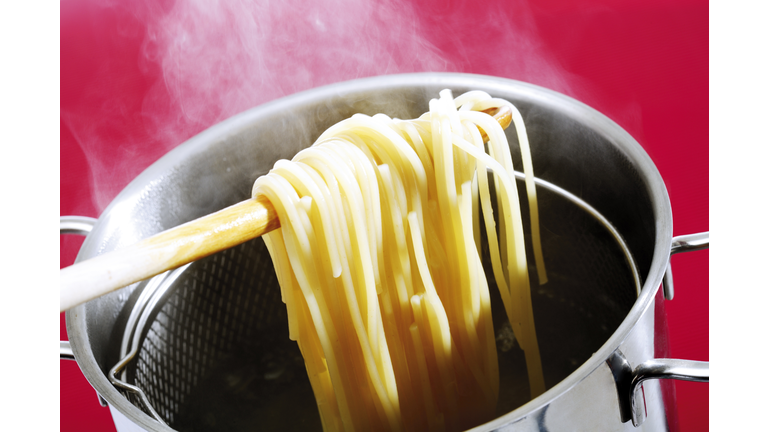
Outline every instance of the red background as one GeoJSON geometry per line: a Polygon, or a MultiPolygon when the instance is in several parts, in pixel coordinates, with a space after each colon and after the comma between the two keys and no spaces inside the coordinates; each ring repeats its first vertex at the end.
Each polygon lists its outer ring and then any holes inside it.
{"type": "MultiPolygon", "coordinates": [[[[585,102],[615,120],[644,146],[664,178],[672,203],[675,236],[709,230],[709,9],[706,0],[663,1],[659,0],[586,0],[578,2],[564,0],[463,2],[430,0],[362,6],[310,3],[278,8],[253,2],[233,2],[225,8],[212,1],[205,12],[189,7],[185,0],[108,2],[91,0],[71,0],[61,3],[61,215],[75,214],[96,217],[129,181],[174,146],[219,121],[249,107],[311,87],[364,76],[433,70],[488,74],[527,81],[557,90],[585,102]]],[[[709,360],[709,252],[677,255],[673,260],[676,288],[675,300],[667,304],[672,357],[709,360]]],[[[73,362],[61,361],[61,431],[114,430],[109,411],[98,404],[96,395],[73,362]]],[[[709,388],[705,383],[676,383],[680,431],[708,430],[709,388]]],[[[61,266],[71,264],[81,239],[61,236],[61,266]]],[[[62,313],[61,338],[67,339],[62,313]]]]}

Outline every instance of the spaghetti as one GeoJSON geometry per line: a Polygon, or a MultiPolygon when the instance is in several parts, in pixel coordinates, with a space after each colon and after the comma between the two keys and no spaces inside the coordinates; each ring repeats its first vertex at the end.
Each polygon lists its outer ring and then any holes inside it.
{"type": "Polygon", "coordinates": [[[526,357],[532,397],[545,391],[534,326],[520,206],[509,148],[502,128],[491,116],[479,111],[502,106],[510,106],[521,149],[531,215],[535,258],[541,282],[546,281],[538,232],[538,216],[529,145],[520,113],[510,103],[475,90],[455,98],[445,89],[420,118],[405,121],[378,114],[372,117],[358,114],[331,127],[309,148],[298,153],[291,161],[279,160],[269,174],[256,180],[252,194],[266,196],[278,212],[281,228],[263,236],[272,257],[288,314],[290,338],[299,343],[325,430],[461,430],[492,419],[499,391],[499,375],[488,285],[481,262],[480,224],[484,223],[494,274],[509,321],[526,357]],[[489,136],[487,152],[479,127],[489,136]],[[494,198],[498,205],[496,219],[491,206],[494,198]],[[490,182],[495,183],[495,198],[490,193],[490,182]]]}

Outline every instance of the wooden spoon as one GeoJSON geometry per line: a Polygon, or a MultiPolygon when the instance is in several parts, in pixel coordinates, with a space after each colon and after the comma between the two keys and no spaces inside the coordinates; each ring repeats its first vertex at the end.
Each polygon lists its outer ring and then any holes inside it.
{"type": "MultiPolygon", "coordinates": [[[[276,211],[266,197],[257,196],[227,208],[162,232],[124,248],[103,254],[60,270],[60,310],[63,311],[113,291],[240,244],[276,229],[280,226],[276,211]]],[[[507,107],[489,109],[484,111],[494,117],[505,130],[512,121],[512,111],[507,107]]],[[[483,140],[488,141],[486,133],[481,129],[483,140]]]]}

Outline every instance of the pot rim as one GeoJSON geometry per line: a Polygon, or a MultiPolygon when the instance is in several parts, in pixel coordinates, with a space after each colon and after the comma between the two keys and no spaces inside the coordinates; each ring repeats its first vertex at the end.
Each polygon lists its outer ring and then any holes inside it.
{"type": "MultiPolygon", "coordinates": [[[[573,118],[611,138],[614,144],[634,163],[647,187],[655,220],[655,240],[650,268],[638,298],[618,328],[592,356],[567,377],[536,398],[510,412],[470,430],[493,429],[521,419],[546,406],[583,380],[602,365],[630,334],[643,314],[653,302],[669,261],[672,238],[672,213],[668,193],[658,169],[639,143],[614,121],[587,105],[561,93],[532,84],[510,79],[476,74],[428,72],[377,76],[335,83],[307,90],[256,106],[218,123],[178,145],[147,168],[113,199],[101,215],[111,214],[113,208],[127,200],[135,200],[142,190],[153,180],[164,174],[174,161],[182,160],[197,152],[202,144],[246,127],[256,118],[292,106],[322,101],[341,94],[358,91],[362,89],[384,92],[389,88],[407,86],[442,86],[447,89],[455,86],[483,88],[491,94],[495,90],[502,94],[512,86],[519,93],[532,99],[555,102],[573,118]]],[[[79,365],[88,381],[105,400],[133,421],[150,430],[174,431],[170,427],[160,424],[132,404],[115,389],[95,361],[86,329],[86,305],[80,305],[66,312],[66,323],[72,349],[79,365]]],[[[111,225],[123,222],[114,220],[105,221],[100,217],[91,233],[84,242],[77,257],[77,262],[108,251],[95,239],[111,225]]]]}

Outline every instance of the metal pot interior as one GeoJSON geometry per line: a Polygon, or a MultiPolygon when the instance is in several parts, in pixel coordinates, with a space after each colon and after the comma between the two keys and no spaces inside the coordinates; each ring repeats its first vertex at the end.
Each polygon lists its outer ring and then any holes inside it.
{"type": "MultiPolygon", "coordinates": [[[[428,100],[445,87],[457,94],[478,88],[513,102],[523,114],[531,143],[536,176],[566,189],[592,205],[614,225],[630,248],[643,283],[650,272],[655,247],[659,200],[650,192],[654,187],[639,145],[610,121],[575,101],[537,87],[502,79],[462,75],[425,74],[364,80],[315,90],[259,107],[207,130],[164,157],[135,180],[105,212],[83,246],[78,260],[102,253],[248,198],[253,182],[281,158],[289,159],[329,126],[357,112],[412,119],[427,110],[428,100]]],[[[142,387],[170,427],[180,430],[320,429],[319,417],[297,346],[288,339],[285,311],[268,254],[260,238],[190,265],[154,312],[144,332],[138,359],[128,368],[128,380],[142,387]]],[[[531,268],[534,311],[547,387],[551,387],[570,375],[601,348],[622,323],[637,300],[636,286],[619,246],[602,225],[566,199],[540,188],[539,196],[543,246],[550,282],[540,287],[531,268]]],[[[145,282],[74,308],[66,317],[75,353],[90,382],[111,403],[108,393],[121,397],[103,378],[117,362],[126,320],[145,282]]],[[[530,401],[523,355],[512,338],[498,297],[493,301],[502,382],[498,415],[509,412],[530,401]]],[[[516,166],[522,166],[513,127],[506,131],[516,166]]],[[[490,273],[491,295],[498,295],[490,273]]]]}

